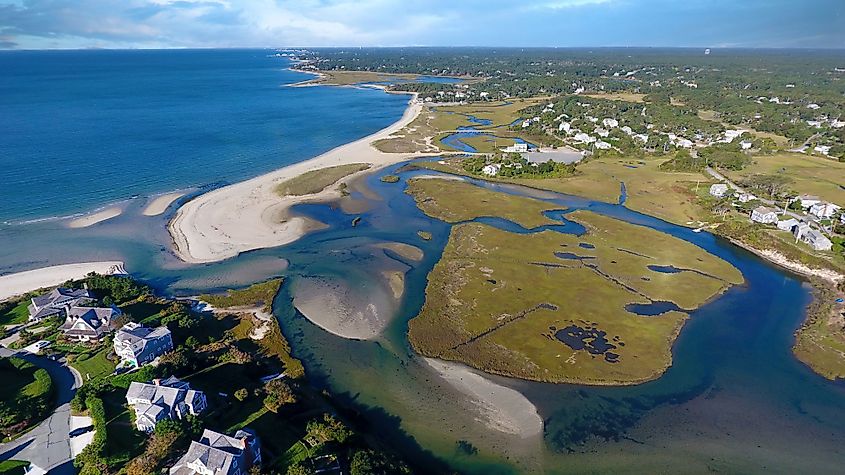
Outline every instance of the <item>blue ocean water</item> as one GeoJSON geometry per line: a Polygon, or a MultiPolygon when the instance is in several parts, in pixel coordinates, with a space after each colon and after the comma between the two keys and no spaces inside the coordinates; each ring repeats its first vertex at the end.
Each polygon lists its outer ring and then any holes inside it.
{"type": "Polygon", "coordinates": [[[399,119],[407,102],[407,96],[385,94],[379,90],[329,87],[292,88],[285,85],[308,79],[309,75],[288,70],[290,62],[268,50],[130,50],[124,51],[48,51],[0,52],[0,166],[3,170],[0,191],[0,222],[18,222],[83,212],[136,195],[147,195],[189,187],[242,180],[317,155],[339,145],[367,135],[399,119]]]}

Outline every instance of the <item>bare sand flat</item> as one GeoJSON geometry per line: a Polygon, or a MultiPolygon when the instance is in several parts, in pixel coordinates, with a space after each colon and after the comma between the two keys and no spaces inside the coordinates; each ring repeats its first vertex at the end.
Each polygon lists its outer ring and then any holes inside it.
{"type": "Polygon", "coordinates": [[[283,245],[297,240],[309,230],[301,217],[287,217],[287,210],[294,204],[311,201],[324,201],[340,198],[339,184],[352,180],[363,172],[351,175],[320,192],[313,195],[281,197],[275,191],[276,185],[306,172],[333,166],[355,163],[370,163],[373,169],[412,158],[418,154],[391,154],[378,151],[371,143],[391,135],[415,119],[424,106],[413,97],[401,120],[372,135],[334,149],[322,155],[243,182],[220,188],[199,196],[181,206],[168,227],[174,242],[174,252],[182,260],[193,263],[213,262],[232,257],[246,251],[283,245]]]}
{"type": "Polygon", "coordinates": [[[333,278],[319,277],[303,277],[296,281],[293,290],[293,304],[301,313],[313,323],[332,334],[349,339],[366,340],[376,338],[386,327],[393,310],[389,297],[381,289],[373,288],[364,289],[359,285],[333,278]]]}
{"type": "Polygon", "coordinates": [[[541,435],[543,428],[543,422],[534,405],[518,391],[497,384],[493,382],[464,365],[431,358],[422,358],[433,370],[458,391],[468,396],[470,402],[477,410],[477,420],[491,429],[525,438],[541,435]]]}
{"type": "Polygon", "coordinates": [[[385,243],[377,245],[377,247],[390,250],[405,259],[413,261],[421,261],[425,255],[422,250],[415,246],[399,242],[392,242],[390,243],[385,243]]]}
{"type": "Polygon", "coordinates": [[[126,274],[122,261],[104,261],[59,265],[0,276],[0,300],[2,300],[40,288],[58,285],[70,279],[79,279],[92,272],[108,275],[115,274],[126,274]]]}
{"type": "Polygon", "coordinates": [[[68,223],[68,227],[73,228],[85,228],[118,216],[123,213],[121,207],[110,207],[100,211],[73,219],[68,223]]]}
{"type": "Polygon", "coordinates": [[[158,196],[151,200],[142,213],[144,216],[156,216],[165,212],[169,205],[186,194],[183,192],[173,192],[158,196]]]}

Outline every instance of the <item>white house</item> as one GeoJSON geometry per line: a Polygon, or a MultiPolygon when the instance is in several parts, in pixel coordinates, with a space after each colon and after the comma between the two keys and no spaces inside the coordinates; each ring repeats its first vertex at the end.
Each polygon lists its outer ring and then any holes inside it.
{"type": "Polygon", "coordinates": [[[823,145],[818,145],[814,147],[814,151],[821,154],[825,155],[829,155],[830,149],[831,151],[831,146],[823,145]]]}
{"type": "Polygon", "coordinates": [[[127,403],[135,413],[135,425],[138,430],[149,433],[153,431],[158,422],[165,419],[178,420],[184,419],[188,415],[198,415],[206,409],[207,405],[206,395],[202,392],[191,389],[189,384],[174,377],[161,380],[154,380],[150,383],[134,382],[130,383],[126,396],[127,403]]]}
{"type": "Polygon", "coordinates": [[[597,140],[593,137],[585,133],[581,132],[574,136],[574,140],[585,143],[592,143],[596,141],[597,140]]]}
{"type": "Polygon", "coordinates": [[[825,219],[830,218],[840,210],[842,210],[840,206],[831,203],[825,202],[819,202],[809,207],[809,213],[821,219],[825,219]]]}
{"type": "Polygon", "coordinates": [[[595,133],[601,137],[605,138],[609,136],[609,131],[605,129],[601,128],[596,128],[594,131],[595,133]]]}
{"type": "Polygon", "coordinates": [[[796,201],[800,201],[802,209],[808,209],[814,205],[822,202],[822,200],[817,196],[805,194],[802,194],[791,200],[791,203],[796,201]]]}
{"type": "Polygon", "coordinates": [[[507,147],[501,150],[506,153],[523,153],[528,152],[528,144],[523,142],[524,143],[514,143],[514,145],[507,147]]]}
{"type": "Polygon", "coordinates": [[[633,136],[644,143],[647,143],[649,139],[649,135],[647,134],[637,134],[633,136]]]}
{"type": "Polygon", "coordinates": [[[558,128],[558,130],[566,133],[569,134],[571,129],[571,124],[568,122],[561,122],[558,128]]]}
{"type": "Polygon", "coordinates": [[[595,142],[595,148],[601,150],[608,150],[612,148],[610,143],[600,140],[595,142]]]}
{"type": "Polygon", "coordinates": [[[772,224],[778,222],[777,214],[775,210],[763,206],[759,206],[752,211],[751,216],[751,220],[755,222],[766,224],[772,224]]]}
{"type": "Polygon", "coordinates": [[[753,147],[753,143],[752,142],[747,140],[744,140],[740,142],[740,146],[742,150],[748,150],[752,148],[753,147]]]}
{"type": "Polygon", "coordinates": [[[618,127],[619,123],[618,120],[611,118],[604,118],[602,122],[603,126],[608,129],[618,127]]]}
{"type": "Polygon", "coordinates": [[[685,138],[678,138],[675,142],[676,145],[683,148],[692,148],[693,144],[694,143],[690,140],[685,138]]]}
{"type": "Polygon", "coordinates": [[[728,184],[715,184],[711,185],[709,192],[711,195],[720,198],[724,197],[728,191],[728,184]]]}
{"type": "Polygon", "coordinates": [[[822,121],[816,120],[807,120],[806,122],[808,126],[814,127],[817,128],[821,128],[823,124],[822,125],[822,121]]]}
{"type": "Polygon", "coordinates": [[[815,110],[819,109],[820,107],[819,105],[815,103],[811,103],[806,106],[808,109],[815,110]]]}
{"type": "Polygon", "coordinates": [[[726,130],[724,134],[725,136],[722,142],[726,143],[730,143],[747,131],[743,129],[730,129],[726,130]]]}
{"type": "Polygon", "coordinates": [[[778,221],[777,228],[784,231],[789,231],[791,232],[794,228],[800,224],[800,221],[794,218],[790,218],[790,219],[778,221]]]}
{"type": "Polygon", "coordinates": [[[758,199],[755,195],[748,193],[736,193],[735,195],[740,203],[745,203],[758,199]]]}
{"type": "Polygon", "coordinates": [[[173,346],[171,332],[164,326],[152,329],[130,321],[116,332],[113,344],[114,351],[122,360],[134,366],[139,367],[154,360],[158,357],[172,350],[173,346]]]}
{"type": "Polygon", "coordinates": [[[485,165],[482,169],[482,173],[488,176],[497,176],[501,168],[501,164],[487,164],[489,165],[485,165]]]}

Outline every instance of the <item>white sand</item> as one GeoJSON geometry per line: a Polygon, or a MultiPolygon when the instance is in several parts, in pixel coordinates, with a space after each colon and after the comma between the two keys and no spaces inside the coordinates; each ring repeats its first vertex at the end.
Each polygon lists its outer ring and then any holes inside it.
{"type": "Polygon", "coordinates": [[[304,277],[296,280],[293,289],[293,304],[307,319],[324,330],[342,338],[358,340],[370,340],[378,337],[389,323],[387,316],[392,315],[395,309],[391,307],[389,297],[377,288],[364,286],[359,282],[347,282],[337,279],[318,277],[304,277]]]}
{"type": "MultiPolygon", "coordinates": [[[[197,263],[220,261],[246,251],[283,245],[298,239],[308,231],[305,220],[299,217],[289,217],[287,212],[292,205],[307,201],[321,201],[340,197],[339,183],[313,195],[282,198],[275,193],[276,184],[312,170],[352,163],[369,163],[375,168],[409,159],[419,154],[393,154],[381,152],[371,146],[373,142],[388,137],[415,119],[424,106],[414,96],[402,118],[390,126],[372,135],[334,149],[322,155],[249,180],[221,188],[199,196],[180,207],[169,226],[174,242],[175,254],[186,262],[197,263]]],[[[341,182],[346,182],[365,171],[344,178],[341,182]]]]}
{"type": "Polygon", "coordinates": [[[70,279],[80,279],[91,272],[108,275],[115,274],[126,274],[122,261],[104,261],[59,265],[0,276],[0,300],[2,300],[40,288],[58,285],[70,279]]]}
{"type": "Polygon", "coordinates": [[[113,218],[122,214],[122,209],[118,207],[110,207],[72,220],[68,223],[68,227],[73,228],[85,228],[109,219],[113,218]]]}
{"type": "Polygon", "coordinates": [[[186,194],[183,192],[173,192],[158,196],[151,200],[144,210],[142,214],[146,216],[156,216],[164,213],[171,203],[172,203],[186,194]]]}
{"type": "Polygon", "coordinates": [[[486,378],[464,365],[431,358],[421,358],[441,377],[458,391],[469,397],[471,403],[477,410],[476,419],[491,429],[525,438],[533,437],[542,433],[543,427],[543,422],[535,407],[526,397],[516,390],[499,385],[486,378]]]}

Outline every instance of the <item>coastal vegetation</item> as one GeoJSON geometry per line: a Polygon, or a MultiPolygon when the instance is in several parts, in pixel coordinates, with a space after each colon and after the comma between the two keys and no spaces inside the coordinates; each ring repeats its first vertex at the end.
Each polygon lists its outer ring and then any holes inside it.
{"type": "MultiPolygon", "coordinates": [[[[423,309],[409,324],[409,338],[414,348],[423,355],[462,362],[488,372],[541,381],[593,384],[631,384],[655,378],[671,364],[671,346],[689,312],[732,285],[744,282],[740,273],[729,264],[691,244],[659,232],[581,210],[566,216],[588,229],[583,236],[546,231],[525,235],[512,233],[479,223],[465,223],[454,226],[442,257],[430,275],[423,309]]],[[[431,216],[447,220],[460,208],[467,200],[448,200],[425,211],[431,216]]],[[[440,197],[452,196],[451,188],[466,184],[442,180],[440,187],[427,190],[440,197]]],[[[533,207],[524,206],[522,216],[541,215],[542,207],[539,203],[533,207]]]]}
{"type": "Polygon", "coordinates": [[[0,387],[0,431],[4,439],[20,434],[39,422],[46,417],[52,407],[53,401],[53,386],[52,381],[46,370],[39,368],[28,362],[18,357],[0,358],[0,380],[4,381],[0,387]]]}
{"type": "Polygon", "coordinates": [[[370,164],[360,163],[354,163],[324,168],[307,172],[283,182],[277,185],[276,192],[281,196],[301,196],[315,194],[320,192],[344,178],[353,174],[370,168],[370,164]]]}
{"type": "Polygon", "coordinates": [[[451,223],[462,222],[485,216],[500,217],[514,222],[526,228],[533,228],[543,225],[560,223],[545,216],[542,212],[560,208],[532,199],[495,192],[461,181],[425,178],[409,180],[406,192],[414,197],[419,208],[429,216],[451,223]]]}

